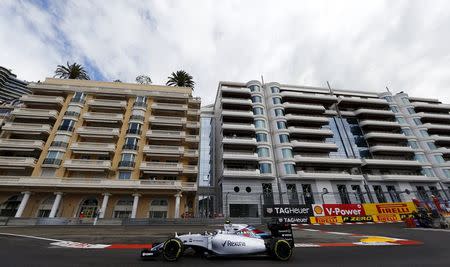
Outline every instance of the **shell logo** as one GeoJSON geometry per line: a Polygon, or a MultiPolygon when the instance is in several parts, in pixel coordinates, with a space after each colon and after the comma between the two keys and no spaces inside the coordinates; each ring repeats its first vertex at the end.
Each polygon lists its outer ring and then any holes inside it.
{"type": "Polygon", "coordinates": [[[323,212],[323,208],[320,206],[315,206],[314,209],[314,213],[318,214],[322,214],[323,212]]]}

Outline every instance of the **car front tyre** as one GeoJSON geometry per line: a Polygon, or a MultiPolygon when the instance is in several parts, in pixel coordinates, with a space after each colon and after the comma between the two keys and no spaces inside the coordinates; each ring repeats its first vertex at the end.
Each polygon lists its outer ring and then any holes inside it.
{"type": "Polygon", "coordinates": [[[271,243],[271,247],[270,250],[272,257],[278,260],[282,261],[286,261],[290,259],[292,255],[293,251],[293,249],[288,241],[283,239],[273,239],[271,243]]]}
{"type": "Polygon", "coordinates": [[[170,238],[164,242],[164,245],[162,250],[162,254],[163,258],[167,261],[176,261],[182,256],[184,248],[183,249],[183,244],[181,240],[177,238],[170,238]]]}

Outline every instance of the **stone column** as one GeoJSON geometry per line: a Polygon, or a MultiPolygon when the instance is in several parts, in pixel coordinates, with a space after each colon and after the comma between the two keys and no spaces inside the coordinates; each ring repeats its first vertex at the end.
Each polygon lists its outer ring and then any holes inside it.
{"type": "Polygon", "coordinates": [[[28,201],[31,194],[31,192],[27,191],[26,192],[22,192],[23,196],[22,200],[15,215],[15,218],[20,218],[22,215],[28,201]]]}
{"type": "Polygon", "coordinates": [[[49,218],[53,218],[55,217],[61,201],[63,193],[61,192],[55,192],[55,199],[50,212],[49,217],[49,218]]]}
{"type": "Polygon", "coordinates": [[[100,220],[101,219],[105,217],[104,216],[106,212],[107,205],[109,200],[109,196],[112,194],[108,193],[105,193],[104,192],[103,197],[104,195],[103,200],[101,208],[99,215],[100,220]]]}
{"type": "Polygon", "coordinates": [[[138,205],[140,194],[136,194],[138,193],[132,195],[134,196],[132,211],[131,216],[132,219],[136,218],[138,205]]]}
{"type": "Polygon", "coordinates": [[[180,200],[182,196],[181,192],[178,193],[174,195],[175,197],[175,213],[174,218],[180,218],[180,200]]]}

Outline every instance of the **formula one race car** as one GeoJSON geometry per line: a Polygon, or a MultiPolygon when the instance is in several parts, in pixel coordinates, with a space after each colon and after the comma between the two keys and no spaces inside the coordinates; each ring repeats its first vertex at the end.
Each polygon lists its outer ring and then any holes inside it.
{"type": "Polygon", "coordinates": [[[202,255],[213,256],[222,256],[263,255],[268,255],[278,260],[285,261],[289,260],[292,255],[294,245],[291,225],[284,223],[269,223],[268,226],[270,233],[265,232],[248,225],[225,223],[224,230],[218,230],[213,233],[193,234],[176,235],[162,243],[154,243],[151,249],[144,249],[141,253],[141,259],[147,259],[161,256],[168,261],[176,261],[183,255],[185,250],[189,248],[202,255]]]}

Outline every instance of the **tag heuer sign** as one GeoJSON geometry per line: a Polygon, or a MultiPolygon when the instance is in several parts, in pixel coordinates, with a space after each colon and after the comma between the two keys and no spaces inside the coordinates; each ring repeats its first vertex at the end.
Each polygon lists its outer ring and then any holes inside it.
{"type": "Polygon", "coordinates": [[[264,217],[299,217],[312,216],[312,210],[311,205],[283,205],[279,204],[281,205],[263,205],[264,217]]]}

